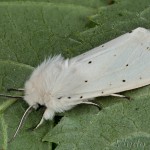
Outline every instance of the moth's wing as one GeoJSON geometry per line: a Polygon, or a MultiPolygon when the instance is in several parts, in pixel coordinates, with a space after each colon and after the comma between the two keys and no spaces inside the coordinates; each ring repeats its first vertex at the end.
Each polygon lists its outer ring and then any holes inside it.
{"type": "Polygon", "coordinates": [[[77,100],[91,98],[104,95],[108,95],[113,93],[117,93],[128,90],[133,89],[144,86],[150,84],[150,31],[142,28],[136,28],[132,33],[128,33],[120,37],[105,44],[106,49],[99,52],[97,48],[86,53],[86,55],[79,56],[72,59],[69,67],[63,72],[61,77],[59,81],[59,86],[56,86],[55,91],[55,96],[60,96],[65,99],[68,98],[73,100],[77,100]]]}
{"type": "Polygon", "coordinates": [[[128,42],[128,39],[129,41],[132,37],[133,39],[133,36],[138,36],[139,33],[143,32],[147,32],[149,31],[143,28],[140,27],[136,29],[129,33],[124,34],[110,41],[95,48],[82,54],[77,56],[73,58],[72,57],[72,61],[82,61],[87,60],[96,56],[99,56],[105,54],[105,56],[107,52],[114,51],[115,48],[117,48],[117,50],[120,45],[122,46],[122,44],[128,42]]]}
{"type": "Polygon", "coordinates": [[[140,35],[143,36],[143,34],[147,33],[148,35],[149,31],[150,30],[148,30],[140,27],[136,29],[131,32],[124,34],[110,41],[95,48],[82,54],[77,56],[73,58],[72,57],[72,61],[82,61],[87,60],[96,56],[99,56],[105,54],[106,56],[106,53],[110,53],[110,51],[115,51],[113,50],[117,48],[119,51],[118,47],[122,48],[122,47],[124,43],[129,42],[130,44],[130,41],[129,40],[136,37],[137,39],[139,35],[139,40],[141,39],[140,35]]]}

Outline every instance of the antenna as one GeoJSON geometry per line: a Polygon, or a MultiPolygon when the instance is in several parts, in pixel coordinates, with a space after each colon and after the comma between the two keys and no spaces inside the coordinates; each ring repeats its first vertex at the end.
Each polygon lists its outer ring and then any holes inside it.
{"type": "Polygon", "coordinates": [[[9,88],[6,90],[10,92],[11,91],[20,91],[20,92],[25,90],[22,88],[17,88],[19,89],[13,88],[9,88]]]}
{"type": "Polygon", "coordinates": [[[10,98],[23,98],[23,96],[14,96],[10,95],[0,94],[0,96],[10,98]]]}
{"type": "Polygon", "coordinates": [[[17,128],[15,132],[15,133],[11,139],[8,143],[10,143],[13,139],[14,141],[14,139],[18,133],[25,121],[27,117],[31,112],[33,108],[33,106],[29,106],[24,113],[17,128]]]}
{"type": "MultiPolygon", "coordinates": [[[[23,96],[16,96],[10,95],[0,94],[0,96],[10,98],[23,98],[23,96]]],[[[17,88],[19,89],[13,88],[9,88],[6,90],[10,92],[11,91],[17,91],[21,92],[25,90],[22,88],[17,88]]]]}

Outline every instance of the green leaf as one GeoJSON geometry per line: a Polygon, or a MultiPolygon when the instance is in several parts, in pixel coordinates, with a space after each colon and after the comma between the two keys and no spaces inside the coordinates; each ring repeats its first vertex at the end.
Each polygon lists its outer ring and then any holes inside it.
{"type": "Polygon", "coordinates": [[[89,8],[82,6],[67,4],[40,3],[30,2],[24,2],[20,3],[15,2],[11,3],[0,3],[0,16],[1,20],[0,27],[0,43],[1,47],[0,56],[1,59],[7,59],[30,65],[35,66],[41,62],[44,58],[54,54],[62,53],[66,56],[72,56],[75,52],[71,51],[71,46],[81,44],[81,43],[73,39],[72,35],[76,32],[80,32],[88,28],[88,24],[89,20],[87,18],[88,16],[93,14],[96,12],[93,8],[89,8]]]}
{"type": "Polygon", "coordinates": [[[7,126],[3,117],[3,115],[0,115],[0,128],[1,130],[0,135],[2,143],[0,143],[1,144],[3,149],[7,149],[7,143],[8,139],[7,134],[7,126]]]}
{"type": "MultiPolygon", "coordinates": [[[[31,0],[25,1],[1,0],[0,3],[0,88],[1,92],[6,93],[6,89],[10,87],[18,88],[22,87],[36,65],[40,63],[47,57],[61,53],[65,57],[71,57],[86,51],[112,39],[133,29],[140,26],[150,29],[150,4],[149,0],[138,1],[128,0],[117,0],[113,1],[97,0],[85,0],[81,1],[77,0],[61,0],[61,4],[59,0],[41,0],[35,1],[31,0]],[[108,3],[113,4],[108,6],[108,3]]],[[[0,98],[0,149],[22,150],[31,149],[54,149],[55,145],[51,142],[59,144],[55,149],[103,149],[110,150],[143,149],[150,149],[149,145],[149,124],[150,120],[149,115],[150,106],[149,102],[149,87],[136,90],[124,93],[122,93],[135,99],[130,102],[118,98],[106,97],[98,98],[97,102],[101,101],[104,106],[103,110],[99,112],[95,107],[89,106],[79,106],[70,111],[65,113],[61,121],[58,122],[59,117],[52,121],[48,121],[41,127],[34,131],[28,129],[35,126],[40,120],[44,110],[39,111],[35,111],[29,115],[24,126],[14,141],[10,143],[7,142],[12,137],[21,118],[28,106],[23,100],[0,98]]],[[[19,95],[22,93],[12,92],[6,94],[19,95]]]]}
{"type": "MultiPolygon", "coordinates": [[[[130,96],[135,99],[131,103],[123,104],[118,103],[114,105],[115,102],[118,102],[116,98],[98,98],[104,103],[102,104],[106,107],[103,111],[93,115],[90,108],[85,107],[77,108],[66,114],[56,127],[52,131],[47,134],[43,140],[46,141],[57,143],[58,145],[56,149],[60,150],[63,149],[86,149],[90,150],[95,149],[124,149],[122,150],[131,149],[143,149],[150,150],[149,137],[150,136],[149,125],[150,119],[148,114],[150,113],[149,110],[150,105],[149,96],[150,98],[148,86],[135,91],[127,92],[127,96],[130,96]]],[[[122,1],[110,7],[100,8],[99,13],[89,18],[91,21],[97,24],[94,28],[92,28],[80,33],[77,37],[78,41],[82,41],[82,52],[86,51],[87,49],[92,48],[116,37],[140,26],[147,28],[150,28],[150,19],[149,21],[150,8],[149,10],[150,2],[147,0],[141,2],[139,1],[135,2],[131,1],[122,1]]]]}
{"type": "MultiPolygon", "coordinates": [[[[150,94],[143,96],[138,95],[137,91],[137,96],[130,102],[125,100],[121,103],[119,103],[106,107],[101,111],[97,111],[90,108],[87,112],[88,107],[85,111],[84,107],[79,108],[79,107],[71,111],[68,115],[63,118],[60,122],[52,131],[47,134],[43,140],[46,141],[53,142],[59,144],[56,150],[61,150],[65,148],[66,150],[73,149],[84,149],[93,150],[91,149],[100,150],[121,150],[119,149],[125,150],[130,149],[141,150],[146,148],[146,150],[150,149],[150,131],[149,127],[150,117],[150,102],[149,100],[150,94]]],[[[149,90],[147,86],[144,91],[149,90]]]]}
{"type": "MultiPolygon", "coordinates": [[[[70,4],[42,2],[0,2],[0,70],[0,86],[1,92],[6,93],[6,88],[18,88],[23,87],[25,82],[33,70],[35,66],[45,59],[45,57],[49,57],[51,55],[61,53],[66,56],[70,56],[76,54],[70,49],[75,45],[80,45],[81,43],[74,39],[73,40],[73,35],[88,28],[89,24],[88,16],[97,12],[91,6],[87,7],[78,5],[70,4]]],[[[42,142],[42,138],[47,132],[51,130],[54,125],[53,121],[49,122],[46,122],[43,128],[33,131],[27,129],[34,127],[38,124],[42,116],[44,110],[37,112],[32,113],[27,120],[25,125],[18,135],[15,140],[10,143],[8,143],[15,131],[23,114],[27,108],[27,104],[21,100],[12,99],[0,98],[0,149],[13,149],[17,150],[24,149],[52,149],[52,143],[42,142]]],[[[6,94],[19,95],[24,93],[11,92],[6,94]]]]}
{"type": "Polygon", "coordinates": [[[144,150],[144,149],[148,150],[150,147],[150,134],[142,133],[138,132],[140,133],[136,133],[123,139],[121,139],[121,140],[114,143],[109,147],[108,147],[104,150],[118,150],[122,149],[131,150],[144,150]]]}
{"type": "Polygon", "coordinates": [[[133,0],[125,0],[127,1],[123,1],[116,3],[110,7],[104,7],[100,8],[98,13],[90,17],[91,21],[97,24],[95,27],[80,33],[79,37],[78,35],[78,40],[81,41],[84,46],[82,46],[82,50],[83,52],[88,49],[86,48],[92,47],[90,48],[95,47],[106,42],[134,29],[138,27],[141,27],[150,28],[150,21],[149,17],[150,11],[150,2],[149,0],[145,0],[141,1],[142,0],[137,0],[136,2],[133,0]]]}
{"type": "Polygon", "coordinates": [[[107,5],[109,4],[109,0],[108,1],[106,0],[100,0],[102,1],[98,0],[81,0],[83,1],[79,0],[60,0],[62,1],[58,0],[36,0],[36,1],[34,0],[0,0],[2,2],[8,2],[12,1],[11,2],[15,1],[13,2],[19,1],[17,2],[23,1],[23,2],[27,1],[34,2],[46,2],[53,3],[58,4],[56,3],[61,4],[59,3],[64,4],[71,4],[83,6],[95,8],[97,8],[101,6],[107,5]]]}

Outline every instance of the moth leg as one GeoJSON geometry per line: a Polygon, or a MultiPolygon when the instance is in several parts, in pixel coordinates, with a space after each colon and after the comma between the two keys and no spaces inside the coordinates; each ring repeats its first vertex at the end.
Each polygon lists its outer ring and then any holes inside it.
{"type": "Polygon", "coordinates": [[[130,100],[130,97],[124,96],[125,95],[115,94],[110,94],[110,96],[121,97],[121,98],[125,98],[129,100],[130,100]]]}
{"type": "Polygon", "coordinates": [[[7,91],[10,91],[8,92],[13,91],[24,91],[24,89],[22,88],[17,88],[19,89],[13,88],[7,88],[7,91]]]}
{"type": "Polygon", "coordinates": [[[54,114],[55,114],[53,110],[47,108],[44,113],[42,117],[42,118],[38,124],[35,128],[36,129],[43,124],[44,120],[52,120],[54,116],[54,114]]]}
{"type": "Polygon", "coordinates": [[[34,129],[36,129],[43,124],[44,120],[43,116],[42,118],[38,124],[34,129]]]}
{"type": "Polygon", "coordinates": [[[100,111],[102,108],[103,107],[95,103],[91,102],[82,102],[79,104],[86,104],[96,106],[100,111]]]}

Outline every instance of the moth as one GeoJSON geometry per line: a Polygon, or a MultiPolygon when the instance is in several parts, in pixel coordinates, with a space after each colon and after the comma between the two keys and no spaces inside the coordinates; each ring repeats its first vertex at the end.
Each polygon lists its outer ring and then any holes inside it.
{"type": "Polygon", "coordinates": [[[89,104],[94,105],[100,107],[93,102],[92,103],[93,98],[101,96],[115,96],[124,97],[123,95],[119,95],[118,93],[148,85],[150,84],[150,31],[146,29],[139,27],[134,30],[108,42],[89,51],[73,58],[69,59],[65,59],[60,55],[52,57],[46,60],[35,69],[28,80],[26,81],[24,89],[18,89],[25,92],[22,98],[27,102],[29,106],[24,115],[21,121],[19,126],[20,126],[27,113],[32,108],[37,109],[39,105],[44,105],[46,109],[40,122],[36,128],[42,124],[44,120],[52,120],[56,113],[63,112],[69,110],[75,106],[81,104],[89,104]]]}

